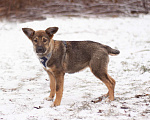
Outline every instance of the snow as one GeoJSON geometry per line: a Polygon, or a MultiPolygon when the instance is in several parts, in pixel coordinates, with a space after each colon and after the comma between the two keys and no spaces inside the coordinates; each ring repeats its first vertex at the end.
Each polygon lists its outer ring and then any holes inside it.
{"type": "Polygon", "coordinates": [[[0,56],[1,54],[0,64],[0,119],[9,120],[57,120],[75,120],[79,119],[90,120],[105,120],[109,119],[118,120],[134,120],[132,119],[141,120],[146,120],[150,119],[150,95],[145,94],[150,94],[150,27],[150,15],[145,16],[143,15],[138,18],[68,18],[64,17],[54,18],[48,18],[47,20],[22,23],[10,23],[6,21],[0,21],[0,56]],[[101,102],[97,103],[93,103],[90,101],[108,92],[106,86],[91,73],[89,68],[74,74],[66,74],[65,77],[64,92],[61,105],[57,107],[49,107],[53,102],[44,100],[44,98],[48,96],[50,91],[49,86],[49,79],[46,73],[42,68],[42,67],[33,51],[32,44],[20,29],[24,27],[29,27],[36,30],[45,29],[51,26],[58,26],[59,30],[53,39],[64,40],[91,40],[106,44],[121,51],[120,55],[116,56],[110,56],[109,73],[116,81],[115,96],[115,101],[107,102],[105,99],[101,102]],[[138,98],[134,95],[146,95],[138,98]]]}

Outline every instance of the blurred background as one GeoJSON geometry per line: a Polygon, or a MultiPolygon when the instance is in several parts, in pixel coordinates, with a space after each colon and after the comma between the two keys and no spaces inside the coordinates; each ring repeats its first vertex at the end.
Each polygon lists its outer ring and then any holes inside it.
{"type": "Polygon", "coordinates": [[[16,20],[21,22],[33,20],[42,20],[48,18],[46,17],[55,16],[60,16],[89,17],[106,16],[110,17],[127,16],[137,16],[140,14],[148,14],[150,11],[150,0],[0,0],[0,19],[6,19],[10,21],[16,21],[16,20]]]}

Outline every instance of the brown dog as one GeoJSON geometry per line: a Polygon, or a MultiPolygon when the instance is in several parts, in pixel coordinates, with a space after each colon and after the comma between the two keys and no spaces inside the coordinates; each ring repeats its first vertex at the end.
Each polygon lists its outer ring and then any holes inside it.
{"type": "Polygon", "coordinates": [[[115,80],[111,77],[108,75],[107,70],[109,59],[108,55],[116,55],[120,53],[119,51],[111,48],[111,47],[98,43],[90,41],[56,41],[52,39],[54,34],[58,31],[58,27],[50,27],[45,30],[34,31],[33,29],[28,28],[24,28],[22,29],[23,31],[32,42],[33,44],[34,49],[40,61],[43,65],[44,68],[47,72],[50,78],[50,87],[51,91],[49,97],[45,98],[48,100],[53,100],[53,99],[56,93],[56,98],[54,102],[53,106],[57,106],[60,105],[62,97],[63,92],[64,78],[65,73],[74,73],[79,71],[85,68],[86,67],[90,67],[91,70],[93,74],[103,82],[107,86],[108,90],[107,97],[109,97],[109,100],[114,100],[114,96],[115,80]]]}

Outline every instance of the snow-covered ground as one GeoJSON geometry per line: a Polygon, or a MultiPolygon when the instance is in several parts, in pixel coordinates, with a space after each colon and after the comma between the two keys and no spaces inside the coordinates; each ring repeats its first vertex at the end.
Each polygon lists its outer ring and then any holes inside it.
{"type": "Polygon", "coordinates": [[[36,21],[24,23],[9,23],[5,21],[0,21],[0,119],[5,120],[75,120],[79,119],[88,120],[131,120],[146,120],[150,119],[150,46],[150,15],[146,16],[141,16],[138,18],[49,18],[43,21],[36,21]],[[93,75],[88,68],[79,73],[71,74],[66,74],[65,77],[64,92],[61,104],[60,106],[51,108],[50,106],[53,102],[44,100],[44,98],[48,96],[50,91],[49,86],[49,79],[46,73],[43,69],[32,49],[32,44],[24,34],[21,29],[23,27],[30,27],[36,30],[45,29],[51,26],[58,26],[59,30],[53,39],[64,40],[91,40],[106,44],[121,51],[120,55],[116,56],[110,56],[109,73],[116,81],[115,96],[115,101],[107,102],[104,100],[98,103],[93,103],[90,101],[108,92],[105,85],[93,75]]]}

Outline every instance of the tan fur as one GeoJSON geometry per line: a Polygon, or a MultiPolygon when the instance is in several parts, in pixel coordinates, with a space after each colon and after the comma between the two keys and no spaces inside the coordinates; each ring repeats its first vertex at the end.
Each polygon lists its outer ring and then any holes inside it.
{"type": "Polygon", "coordinates": [[[115,81],[112,77],[108,75],[107,70],[109,59],[108,55],[116,55],[120,53],[118,50],[113,49],[109,46],[94,42],[90,41],[69,41],[65,42],[65,44],[61,41],[55,41],[52,39],[54,34],[57,32],[58,28],[56,27],[52,27],[48,28],[44,31],[36,31],[36,33],[33,29],[27,28],[23,28],[23,31],[33,43],[34,48],[38,55],[38,56],[42,57],[47,55],[47,54],[51,53],[52,55],[47,64],[47,68],[44,68],[47,72],[49,76],[50,80],[50,87],[51,91],[50,95],[45,99],[50,100],[52,100],[56,93],[56,98],[52,106],[56,106],[60,105],[63,93],[64,79],[65,72],[66,73],[74,73],[79,71],[87,67],[90,67],[92,73],[98,78],[106,85],[108,89],[108,93],[105,95],[110,98],[108,99],[110,100],[114,100],[115,81]],[[48,41],[44,42],[43,38],[44,39],[48,39],[48,41]]]}

